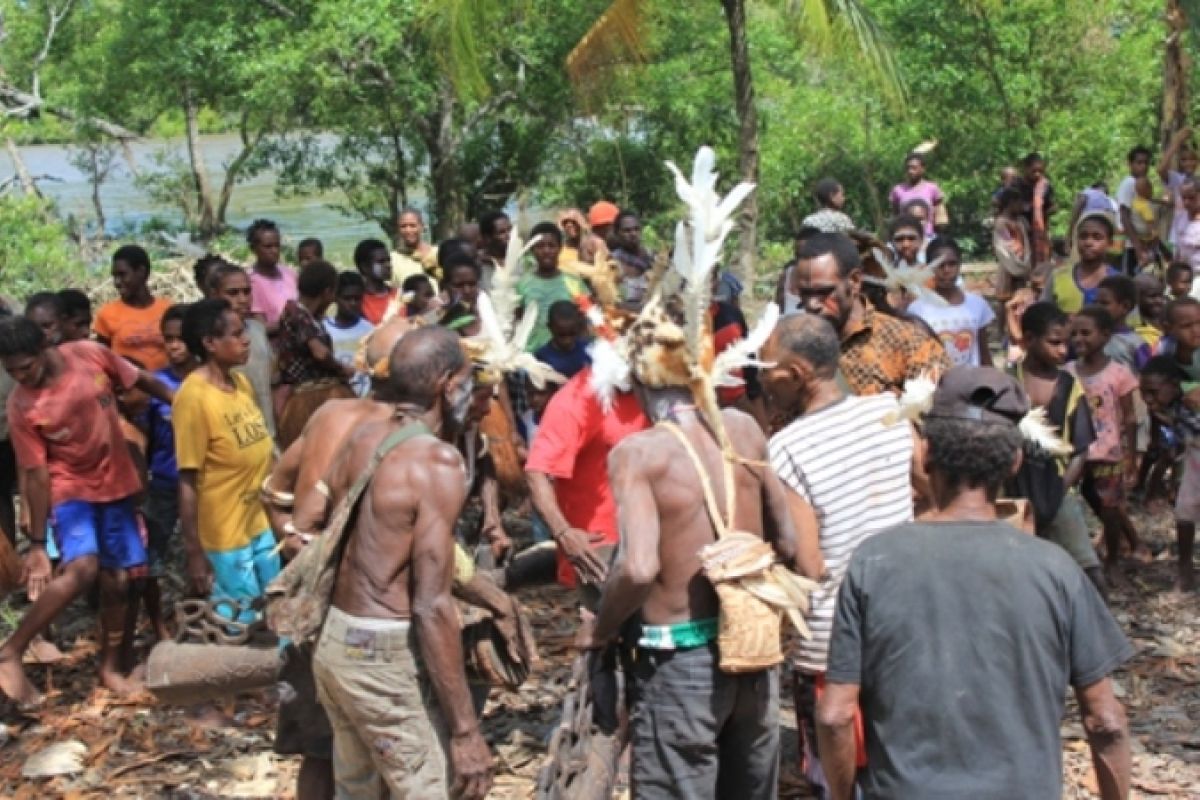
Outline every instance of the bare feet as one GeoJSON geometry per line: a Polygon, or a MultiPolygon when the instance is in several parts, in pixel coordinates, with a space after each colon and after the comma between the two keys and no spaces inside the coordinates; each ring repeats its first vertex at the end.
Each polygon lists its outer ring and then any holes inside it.
{"type": "Polygon", "coordinates": [[[1154,555],[1150,549],[1144,544],[1140,544],[1131,552],[1130,557],[1136,562],[1142,564],[1151,564],[1154,560],[1154,555]]]}
{"type": "Polygon", "coordinates": [[[66,657],[57,646],[39,634],[30,643],[23,657],[23,663],[42,665],[52,665],[62,662],[66,657]]]}
{"type": "Polygon", "coordinates": [[[29,680],[25,673],[19,658],[0,658],[0,691],[20,706],[34,706],[42,702],[43,696],[29,680]]]}
{"type": "Polygon", "coordinates": [[[121,696],[128,696],[142,692],[145,688],[144,683],[134,674],[127,676],[114,669],[102,666],[99,670],[100,682],[104,687],[121,696]]]}

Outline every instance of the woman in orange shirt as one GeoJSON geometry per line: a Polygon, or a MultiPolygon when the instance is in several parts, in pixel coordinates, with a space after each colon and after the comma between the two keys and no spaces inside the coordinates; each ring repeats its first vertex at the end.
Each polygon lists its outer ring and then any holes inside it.
{"type": "Polygon", "coordinates": [[[161,318],[172,303],[167,298],[155,298],[150,292],[147,284],[150,271],[150,260],[146,251],[138,245],[124,245],[116,250],[112,258],[111,276],[120,298],[102,306],[96,316],[93,326],[98,341],[109,347],[118,355],[134,359],[151,372],[165,368],[168,362],[161,327],[161,318]]]}

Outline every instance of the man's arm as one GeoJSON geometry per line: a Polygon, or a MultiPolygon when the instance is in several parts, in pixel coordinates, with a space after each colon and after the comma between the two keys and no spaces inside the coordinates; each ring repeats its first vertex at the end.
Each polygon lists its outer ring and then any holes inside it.
{"type": "Polygon", "coordinates": [[[659,546],[660,538],[659,518],[652,490],[653,456],[640,447],[626,443],[617,446],[609,455],[609,472],[618,513],[620,544],[617,562],[605,585],[595,621],[592,645],[603,645],[615,638],[622,624],[643,605],[658,576],[660,568],[659,546]]]}
{"type": "MultiPolygon", "coordinates": [[[[802,497],[794,491],[783,486],[776,477],[775,480],[792,523],[796,538],[795,557],[790,563],[793,570],[813,580],[820,581],[825,573],[825,566],[819,544],[819,525],[813,507],[802,497]]],[[[772,470],[771,477],[775,477],[772,470]]]]}
{"type": "Polygon", "coordinates": [[[480,480],[479,496],[483,514],[481,536],[490,546],[494,557],[498,562],[512,547],[512,543],[503,526],[500,498],[500,486],[496,475],[494,460],[489,456],[477,459],[477,467],[480,480]]]}
{"type": "Polygon", "coordinates": [[[1111,678],[1106,677],[1086,687],[1077,687],[1075,691],[1095,770],[1102,800],[1122,800],[1130,795],[1131,754],[1127,721],[1123,707],[1114,695],[1111,678]]]}
{"type": "Polygon", "coordinates": [[[36,600],[51,578],[51,566],[46,549],[47,523],[50,504],[50,478],[47,465],[43,464],[22,470],[24,479],[21,483],[22,505],[28,505],[29,527],[26,533],[30,543],[25,565],[26,570],[27,592],[30,600],[36,600]]]}
{"type": "Polygon", "coordinates": [[[294,492],[300,468],[300,459],[303,448],[304,438],[303,434],[292,443],[277,461],[263,488],[262,501],[273,531],[277,540],[286,540],[288,524],[293,522],[295,503],[294,492]],[[279,502],[277,497],[289,494],[293,495],[291,504],[279,502]]]}
{"type": "Polygon", "coordinates": [[[576,570],[584,583],[597,584],[604,581],[607,575],[607,566],[591,548],[588,532],[570,526],[558,505],[552,481],[548,474],[537,471],[526,471],[533,506],[551,532],[552,537],[567,559],[576,570]]]}
{"type": "Polygon", "coordinates": [[[145,370],[139,370],[135,385],[138,389],[168,405],[173,404],[175,392],[153,375],[145,370]]]}
{"type": "Polygon", "coordinates": [[[861,687],[855,684],[828,683],[816,709],[817,737],[819,756],[830,790],[831,800],[853,800],[856,766],[856,750],[854,728],[854,720],[861,687]]]}
{"type": "MultiPolygon", "coordinates": [[[[439,444],[433,450],[428,470],[409,469],[392,475],[412,479],[420,470],[424,473],[412,536],[411,566],[412,572],[413,617],[421,657],[450,730],[450,756],[454,772],[455,796],[467,798],[484,798],[491,783],[491,755],[480,732],[464,670],[460,627],[456,607],[451,592],[454,568],[454,548],[453,527],[466,496],[461,457],[451,446],[439,444]]],[[[384,479],[375,486],[375,496],[386,498],[389,493],[407,494],[406,487],[397,485],[390,493],[388,484],[397,482],[384,479]]],[[[379,508],[386,519],[388,506],[384,501],[379,508]]],[[[379,470],[381,479],[387,470],[379,470]]]]}

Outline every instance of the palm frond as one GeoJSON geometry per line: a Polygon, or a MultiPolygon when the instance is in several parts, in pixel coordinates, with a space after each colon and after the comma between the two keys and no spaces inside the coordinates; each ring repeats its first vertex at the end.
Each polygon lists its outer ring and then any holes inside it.
{"type": "Polygon", "coordinates": [[[846,39],[853,43],[857,52],[885,93],[894,101],[901,101],[907,96],[899,65],[886,35],[862,0],[788,0],[786,11],[793,17],[804,40],[820,54],[845,53],[846,39]]]}
{"type": "Polygon", "coordinates": [[[606,82],[602,78],[603,74],[621,64],[643,62],[645,55],[645,31],[641,11],[642,0],[614,0],[608,8],[600,15],[566,57],[566,67],[569,81],[585,108],[595,105],[606,82]]]}

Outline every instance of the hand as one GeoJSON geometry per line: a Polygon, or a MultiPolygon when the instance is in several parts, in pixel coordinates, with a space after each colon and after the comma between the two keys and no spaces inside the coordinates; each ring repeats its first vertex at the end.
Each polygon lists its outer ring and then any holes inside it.
{"type": "Polygon", "coordinates": [[[585,531],[575,528],[568,528],[554,537],[564,556],[576,571],[580,580],[586,584],[599,584],[607,578],[607,567],[591,547],[591,536],[585,531]]]}
{"type": "Polygon", "coordinates": [[[51,563],[43,543],[33,543],[26,554],[24,562],[24,569],[27,595],[30,601],[35,601],[51,579],[51,563]]]}
{"type": "Polygon", "coordinates": [[[282,555],[289,560],[295,558],[308,542],[299,535],[295,533],[287,533],[283,540],[283,546],[281,550],[282,555]]]}
{"type": "Polygon", "coordinates": [[[190,586],[193,594],[197,596],[206,597],[211,594],[213,583],[213,573],[212,566],[203,552],[198,550],[187,554],[186,568],[190,586]]]}
{"type": "Polygon", "coordinates": [[[451,795],[464,800],[484,800],[492,782],[492,757],[487,744],[477,728],[469,733],[452,737],[450,743],[450,757],[454,778],[451,795]]]}
{"type": "Polygon", "coordinates": [[[493,557],[498,564],[512,548],[513,544],[499,520],[485,521],[481,533],[484,539],[490,544],[493,557]]]}
{"type": "Polygon", "coordinates": [[[503,615],[496,610],[492,612],[493,624],[503,640],[509,656],[515,663],[521,664],[526,663],[529,655],[524,652],[517,614],[518,610],[515,598],[509,596],[509,608],[503,615]]]}
{"type": "Polygon", "coordinates": [[[581,618],[579,631],[577,633],[574,643],[576,647],[582,650],[597,650],[605,646],[606,642],[597,641],[594,636],[595,629],[596,615],[586,609],[580,608],[580,614],[581,618]]]}

